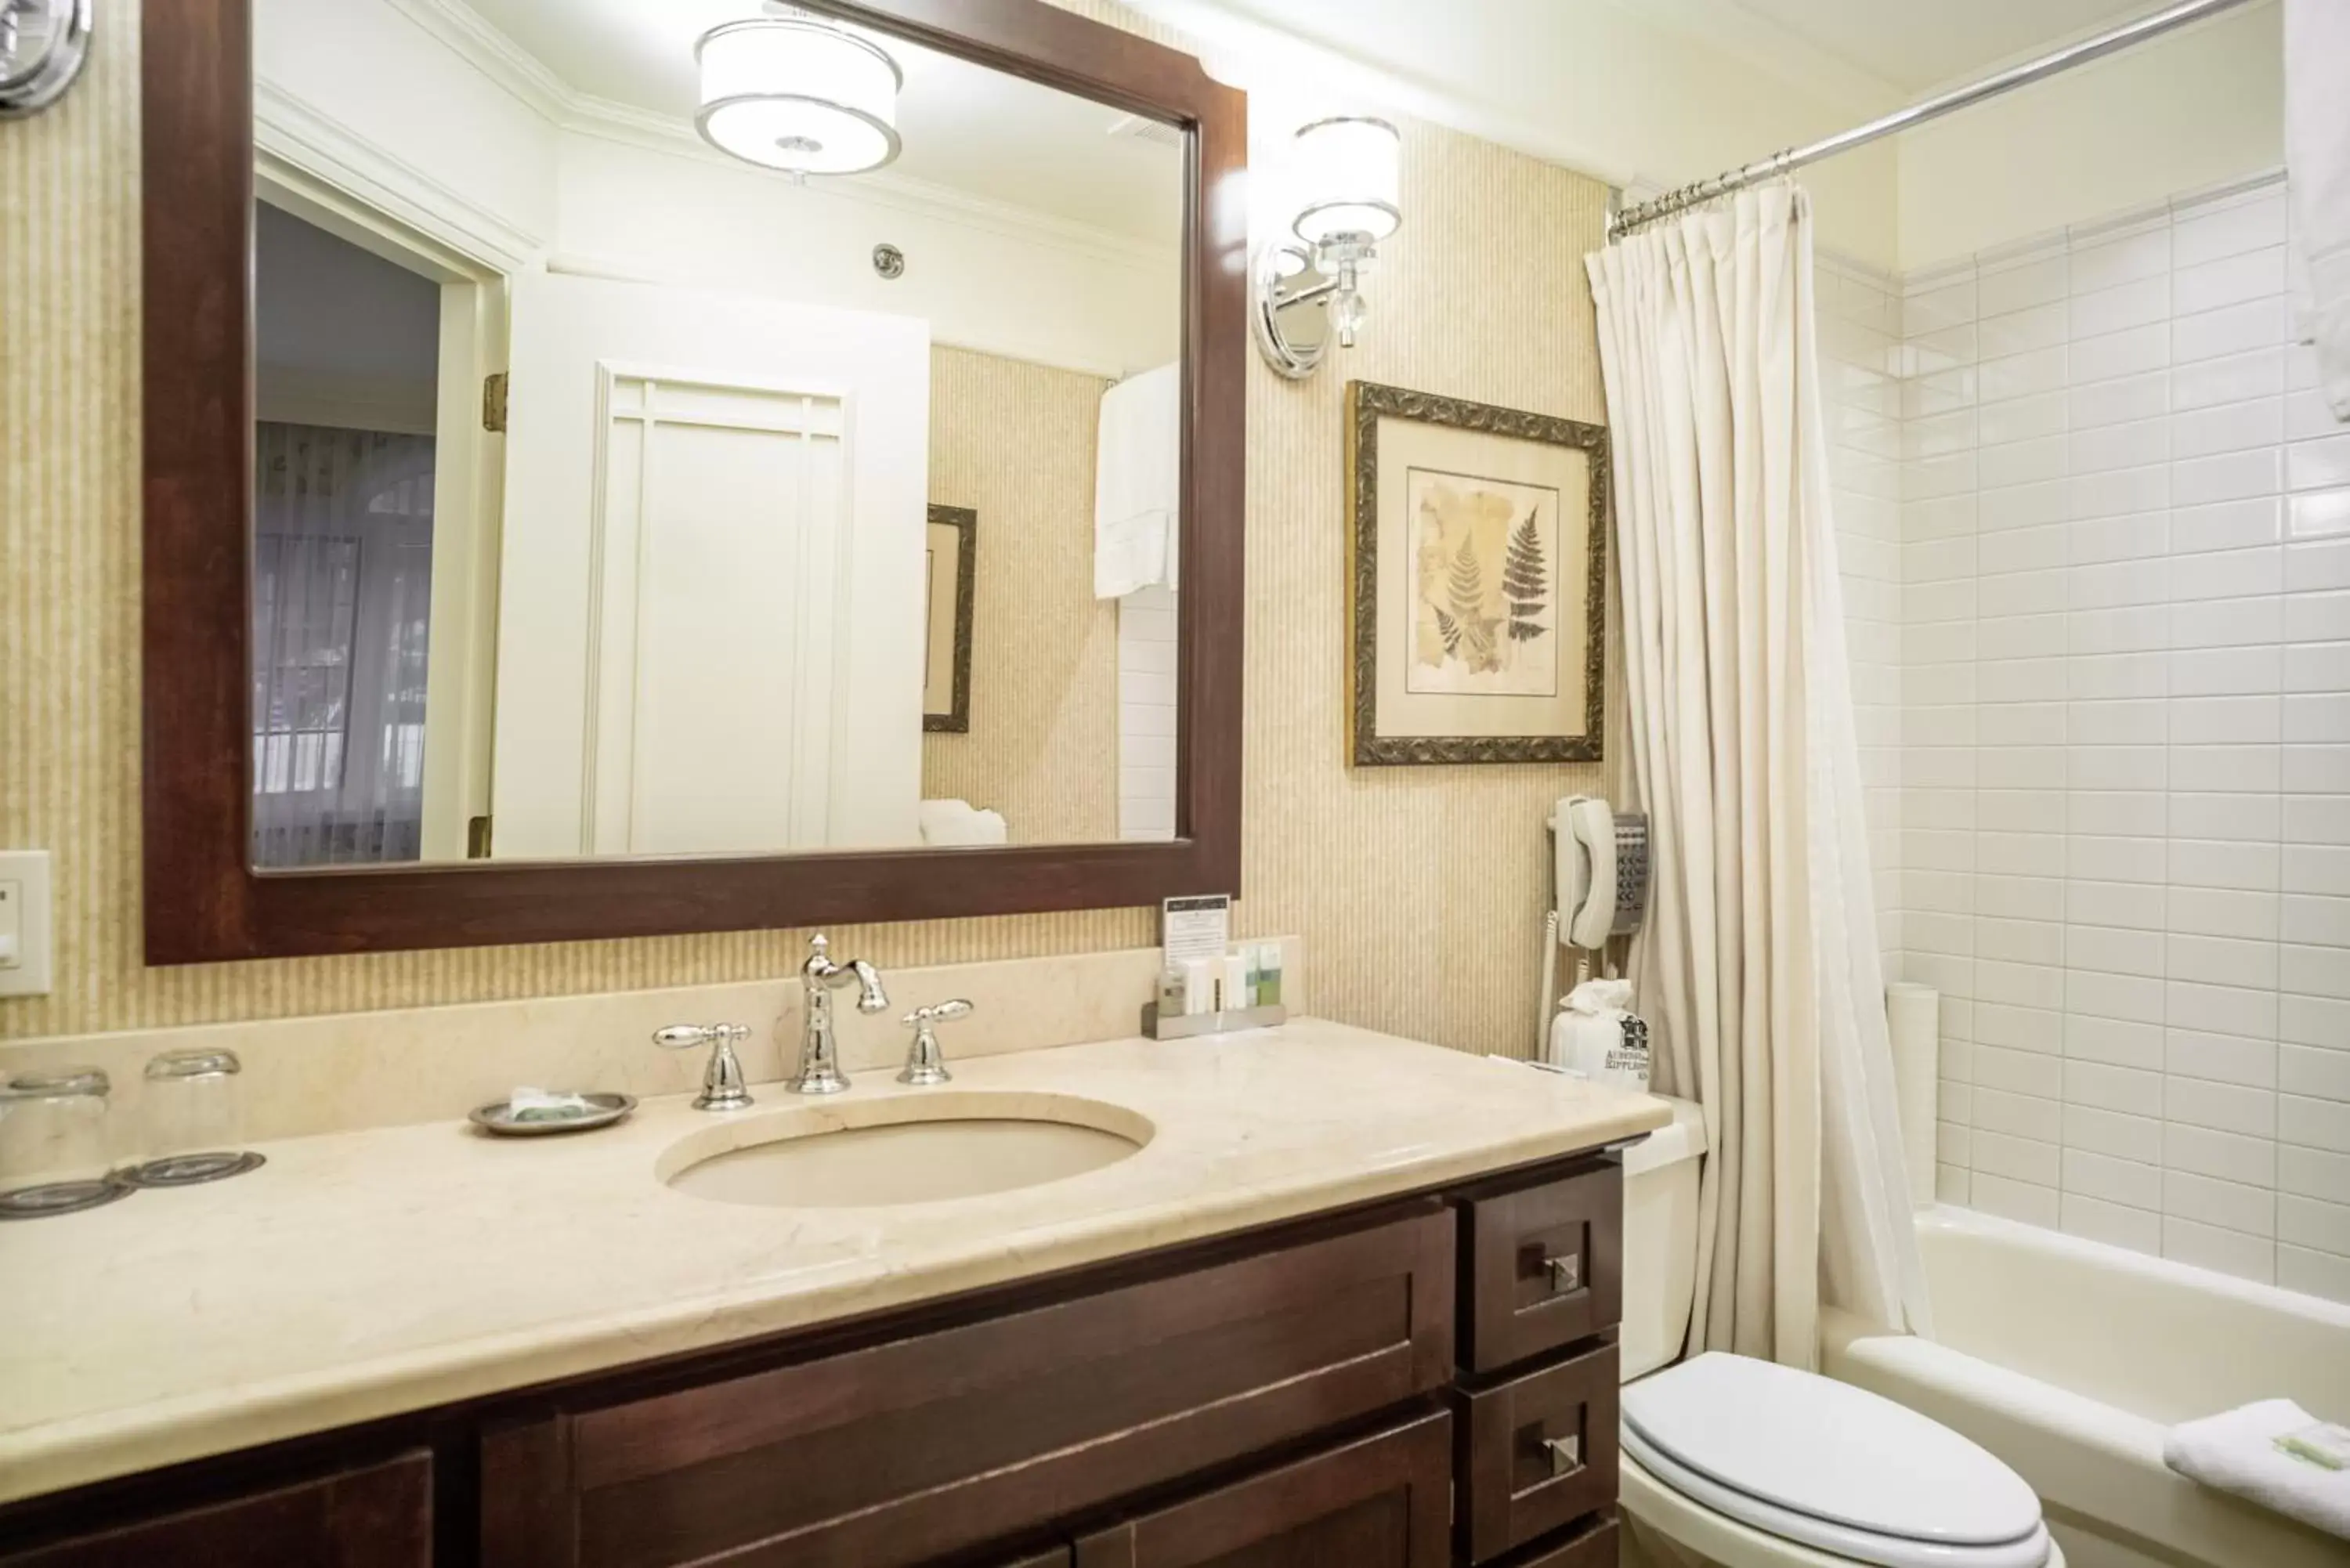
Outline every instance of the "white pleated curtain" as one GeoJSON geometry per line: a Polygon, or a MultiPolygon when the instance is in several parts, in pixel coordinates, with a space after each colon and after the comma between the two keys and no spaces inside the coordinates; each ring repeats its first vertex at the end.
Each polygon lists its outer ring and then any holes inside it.
{"type": "Polygon", "coordinates": [[[1823,1298],[1879,1324],[1924,1327],[1925,1298],[1901,1160],[1828,484],[1814,330],[1809,201],[1801,190],[1776,184],[1636,235],[1589,257],[1609,419],[1634,787],[1650,819],[1654,881],[1649,916],[1630,960],[1640,1009],[1656,1033],[1658,1088],[1698,1101],[1711,1138],[1700,1192],[1700,1244],[1690,1345],[1814,1366],[1823,1298]]]}
{"type": "Polygon", "coordinates": [[[257,424],[254,579],[253,783],[252,854],[255,865],[274,867],[413,860],[420,856],[435,442],[428,436],[265,421],[257,424]]]}

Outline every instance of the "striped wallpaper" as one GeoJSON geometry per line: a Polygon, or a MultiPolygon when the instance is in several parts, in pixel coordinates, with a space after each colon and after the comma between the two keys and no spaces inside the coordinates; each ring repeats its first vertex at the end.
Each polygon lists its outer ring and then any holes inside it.
{"type": "MultiPolygon", "coordinates": [[[[1594,421],[1603,415],[1590,303],[1578,258],[1601,239],[1607,191],[1598,183],[1448,130],[1405,126],[1405,222],[1369,286],[1373,317],[1362,345],[1303,386],[1280,381],[1251,357],[1244,930],[1302,934],[1326,1012],[1467,1049],[1523,1052],[1533,1037],[1549,801],[1600,784],[1596,766],[1526,766],[1350,770],[1344,762],[1343,389],[1352,376],[1594,421]]],[[[88,78],[56,110],[0,127],[0,844],[55,852],[57,989],[47,998],[0,1001],[0,1038],[681,984],[773,975],[792,962],[804,933],[765,932],[143,970],[140,961],[138,821],[138,223],[136,5],[109,5],[88,78]]],[[[1156,935],[1150,910],[889,925],[838,934],[843,947],[886,963],[936,962],[1148,944],[1156,935]]],[[[1069,7],[1118,21],[1107,0],[1069,7]]]]}
{"type": "Polygon", "coordinates": [[[1116,602],[1094,599],[1092,565],[1096,436],[1105,380],[1097,377],[958,348],[933,348],[929,500],[977,511],[971,729],[965,733],[929,732],[923,737],[923,795],[959,798],[1005,815],[1010,843],[1097,842],[1118,838],[1118,665],[1116,602]]]}

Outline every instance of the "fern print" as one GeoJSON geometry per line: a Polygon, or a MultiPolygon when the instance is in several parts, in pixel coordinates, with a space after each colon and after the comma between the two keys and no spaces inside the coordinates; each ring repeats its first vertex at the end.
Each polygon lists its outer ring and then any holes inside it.
{"type": "Polygon", "coordinates": [[[1461,633],[1461,624],[1441,607],[1431,607],[1437,621],[1440,634],[1444,644],[1448,656],[1457,655],[1461,633]]]}
{"type": "Polygon", "coordinates": [[[1548,630],[1537,618],[1546,607],[1548,591],[1547,571],[1534,514],[1531,514],[1512,536],[1504,564],[1502,585],[1509,606],[1508,636],[1514,641],[1527,641],[1543,635],[1548,630]]]}
{"type": "Polygon", "coordinates": [[[1478,618],[1483,597],[1481,570],[1471,537],[1464,536],[1450,567],[1449,588],[1452,617],[1464,627],[1472,626],[1478,618]]]}

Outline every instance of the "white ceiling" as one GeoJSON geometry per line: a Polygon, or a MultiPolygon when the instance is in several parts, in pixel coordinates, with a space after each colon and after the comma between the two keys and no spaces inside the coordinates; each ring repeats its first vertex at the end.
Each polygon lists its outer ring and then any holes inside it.
{"type": "Polygon", "coordinates": [[[1602,8],[1753,61],[1769,71],[1852,106],[1885,107],[2163,5],[2168,0],[1135,0],[1180,26],[1186,13],[1203,11],[1240,17],[1334,50],[1365,66],[1419,81],[1513,80],[1543,63],[1527,53],[1572,49],[1577,37],[1594,37],[1602,8]]]}
{"type": "MultiPolygon", "coordinates": [[[[896,39],[876,36],[904,73],[897,116],[903,151],[885,173],[1155,244],[1174,244],[1180,236],[1183,190],[1180,154],[1174,148],[1109,131],[1129,118],[1122,111],[896,39]]],[[[719,23],[761,15],[755,0],[469,0],[473,11],[573,91],[690,124],[698,106],[693,47],[700,36],[719,23]]]]}
{"type": "MultiPolygon", "coordinates": [[[[1702,0],[1694,11],[1744,9],[1788,31],[1804,43],[1912,97],[2163,7],[2165,0],[1702,0]]],[[[1626,0],[1636,11],[1642,0],[1626,0]]]]}

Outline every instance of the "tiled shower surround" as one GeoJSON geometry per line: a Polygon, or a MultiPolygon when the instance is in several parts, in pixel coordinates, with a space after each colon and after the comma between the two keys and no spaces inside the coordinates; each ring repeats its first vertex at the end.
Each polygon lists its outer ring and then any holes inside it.
{"type": "Polygon", "coordinates": [[[2292,344],[2283,185],[2272,178],[1898,279],[1824,263],[1819,291],[1855,682],[1890,969],[1943,992],[1939,1197],[1990,1212],[2350,1302],[2350,433],[2323,406],[2309,350],[2292,344]]]}

